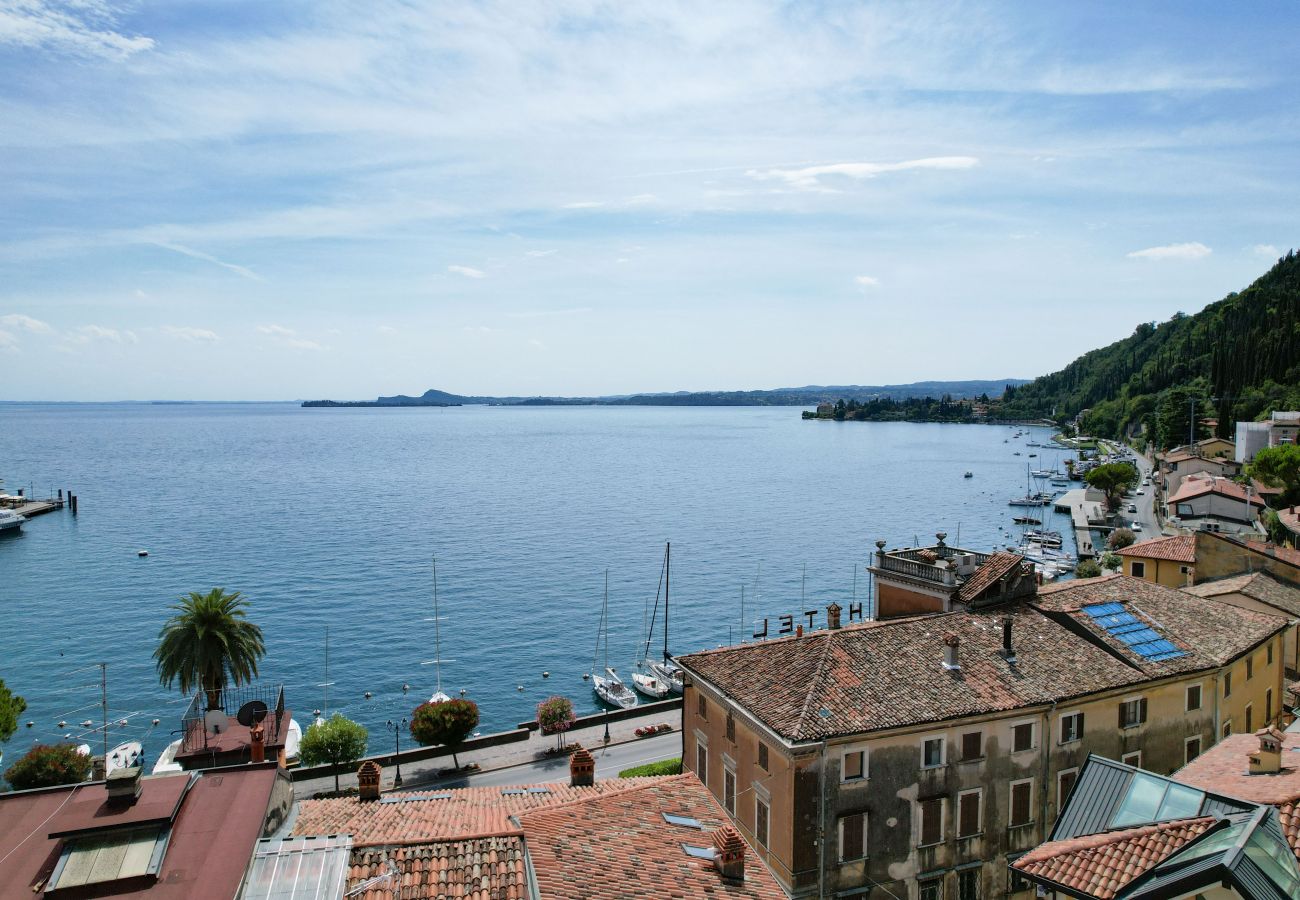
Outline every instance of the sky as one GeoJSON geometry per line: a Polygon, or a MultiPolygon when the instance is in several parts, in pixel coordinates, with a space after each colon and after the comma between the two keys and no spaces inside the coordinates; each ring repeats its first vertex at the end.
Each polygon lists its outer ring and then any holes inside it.
{"type": "Polygon", "coordinates": [[[463,394],[596,394],[1036,376],[1177,311],[1192,312],[1248,284],[1298,243],[1300,11],[1293,3],[908,3],[582,0],[443,2],[0,0],[0,400],[367,398],[437,388],[463,394]]]}

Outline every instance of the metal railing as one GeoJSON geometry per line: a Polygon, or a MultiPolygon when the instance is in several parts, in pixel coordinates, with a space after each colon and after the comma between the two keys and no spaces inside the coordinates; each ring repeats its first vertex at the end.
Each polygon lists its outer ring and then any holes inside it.
{"type": "Polygon", "coordinates": [[[210,709],[219,709],[232,719],[244,705],[253,701],[259,701],[265,704],[268,711],[263,721],[266,744],[279,743],[285,718],[284,688],[278,684],[273,686],[251,685],[234,688],[227,688],[221,691],[218,704],[209,708],[206,691],[197,691],[182,716],[182,752],[187,753],[207,749],[209,744],[205,718],[210,709]]]}

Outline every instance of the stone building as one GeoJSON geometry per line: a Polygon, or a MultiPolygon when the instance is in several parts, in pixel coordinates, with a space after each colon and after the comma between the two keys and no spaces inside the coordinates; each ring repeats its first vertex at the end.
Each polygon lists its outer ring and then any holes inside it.
{"type": "Polygon", "coordinates": [[[928,547],[886,550],[884,541],[877,541],[877,551],[869,568],[876,581],[876,617],[882,619],[919,613],[948,612],[957,609],[976,608],[1032,595],[1036,582],[1032,564],[1016,554],[1004,552],[989,554],[948,546],[945,542],[946,533],[936,534],[937,544],[928,547]]]}
{"type": "Polygon", "coordinates": [[[837,607],[828,612],[829,627],[793,637],[683,656],[679,661],[687,673],[683,718],[684,765],[708,786],[787,891],[796,897],[845,896],[939,900],[1006,896],[1009,862],[1042,842],[1089,753],[1171,773],[1213,743],[1228,722],[1262,724],[1280,709],[1283,619],[1229,606],[1212,608],[1196,597],[1124,576],[1064,584],[1003,603],[840,627],[837,607]]]}

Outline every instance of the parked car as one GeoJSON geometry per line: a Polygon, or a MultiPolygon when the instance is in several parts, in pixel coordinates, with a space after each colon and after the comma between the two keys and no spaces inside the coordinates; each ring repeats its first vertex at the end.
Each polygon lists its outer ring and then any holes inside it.
{"type": "Polygon", "coordinates": [[[1131,530],[1135,532],[1142,532],[1142,526],[1140,522],[1134,520],[1131,526],[1131,530]]]}
{"type": "Polygon", "coordinates": [[[1144,495],[1145,491],[1141,488],[1139,488],[1135,491],[1137,495],[1144,495]]]}

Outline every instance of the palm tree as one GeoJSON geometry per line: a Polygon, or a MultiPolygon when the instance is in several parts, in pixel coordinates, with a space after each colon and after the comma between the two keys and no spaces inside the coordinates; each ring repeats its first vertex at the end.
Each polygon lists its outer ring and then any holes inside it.
{"type": "Polygon", "coordinates": [[[197,688],[205,691],[209,708],[220,708],[222,692],[228,681],[235,685],[251,681],[257,674],[257,666],[265,651],[261,627],[246,620],[245,608],[249,603],[237,592],[227,593],[221,588],[215,588],[206,594],[195,592],[183,597],[171,608],[177,612],[162,628],[154,655],[161,684],[167,688],[178,680],[181,693],[188,695],[197,688]]]}

